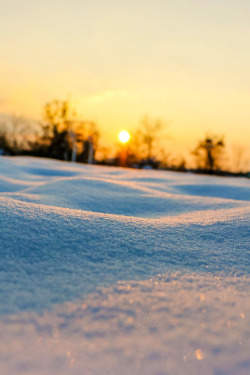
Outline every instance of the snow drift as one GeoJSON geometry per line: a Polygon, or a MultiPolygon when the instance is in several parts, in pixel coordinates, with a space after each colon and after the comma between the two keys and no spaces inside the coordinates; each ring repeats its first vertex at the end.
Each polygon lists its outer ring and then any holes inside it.
{"type": "Polygon", "coordinates": [[[5,374],[139,374],[248,374],[250,370],[249,288],[250,254],[249,246],[250,188],[248,179],[199,176],[160,171],[133,170],[72,164],[50,160],[19,157],[11,158],[1,157],[0,162],[0,226],[1,230],[0,249],[1,254],[0,273],[0,325],[3,339],[0,345],[0,362],[5,374]]]}

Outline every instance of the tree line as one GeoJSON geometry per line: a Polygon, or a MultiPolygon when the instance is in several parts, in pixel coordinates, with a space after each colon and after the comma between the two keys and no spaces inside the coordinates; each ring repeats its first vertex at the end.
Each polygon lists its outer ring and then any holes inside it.
{"type": "MultiPolygon", "coordinates": [[[[96,158],[96,154],[101,148],[99,144],[101,133],[94,121],[83,120],[77,114],[70,101],[53,100],[45,104],[43,108],[43,117],[40,122],[32,125],[22,117],[12,116],[0,122],[0,153],[4,155],[26,155],[59,159],[60,160],[88,163],[121,165],[121,154],[126,151],[126,167],[171,169],[179,171],[187,171],[187,164],[184,158],[175,159],[167,152],[162,140],[166,141],[167,136],[165,132],[167,123],[159,119],[153,119],[148,116],[144,116],[137,127],[131,135],[131,139],[128,145],[117,148],[115,157],[111,157],[108,153],[104,156],[96,158]]],[[[216,173],[222,174],[226,171],[223,162],[223,158],[225,154],[225,142],[222,136],[214,135],[207,135],[198,142],[191,154],[195,162],[195,172],[216,173]]],[[[240,173],[244,156],[245,155],[238,153],[238,168],[236,172],[240,173]]]]}

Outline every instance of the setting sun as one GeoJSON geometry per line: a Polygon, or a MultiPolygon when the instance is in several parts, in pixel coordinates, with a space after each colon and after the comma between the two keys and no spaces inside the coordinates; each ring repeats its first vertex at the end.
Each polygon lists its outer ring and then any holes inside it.
{"type": "Polygon", "coordinates": [[[130,134],[125,130],[124,130],[120,132],[119,135],[119,140],[123,143],[124,143],[128,142],[130,138],[130,134]]]}

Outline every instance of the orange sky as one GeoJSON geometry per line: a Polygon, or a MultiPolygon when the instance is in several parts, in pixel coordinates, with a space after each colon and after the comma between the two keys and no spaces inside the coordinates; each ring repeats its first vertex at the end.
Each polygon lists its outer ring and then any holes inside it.
{"type": "Polygon", "coordinates": [[[103,142],[110,145],[115,142],[120,129],[133,129],[144,114],[160,118],[169,123],[168,128],[169,138],[166,142],[166,148],[177,153],[188,152],[206,132],[225,135],[227,144],[240,144],[248,150],[250,135],[250,76],[249,72],[250,60],[250,3],[243,0],[211,0],[207,1],[187,0],[174,1],[170,0],[135,0],[131,1],[113,0],[45,0],[39,3],[29,0],[13,0],[1,5],[0,26],[1,57],[0,62],[1,91],[0,96],[0,113],[16,113],[40,119],[44,103],[51,100],[71,98],[85,118],[95,120],[101,129],[103,142]]]}

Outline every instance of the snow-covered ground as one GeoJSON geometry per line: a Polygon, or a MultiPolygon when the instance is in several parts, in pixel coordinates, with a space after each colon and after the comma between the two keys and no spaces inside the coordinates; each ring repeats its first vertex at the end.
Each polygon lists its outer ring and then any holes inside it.
{"type": "Polygon", "coordinates": [[[81,165],[43,159],[19,157],[0,157],[0,321],[0,363],[1,375],[24,374],[139,375],[225,374],[238,375],[250,373],[250,225],[250,181],[243,178],[222,178],[160,171],[134,170],[81,165]]]}

